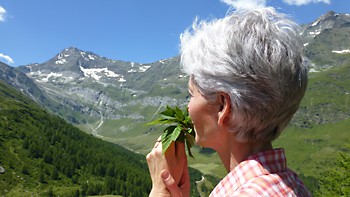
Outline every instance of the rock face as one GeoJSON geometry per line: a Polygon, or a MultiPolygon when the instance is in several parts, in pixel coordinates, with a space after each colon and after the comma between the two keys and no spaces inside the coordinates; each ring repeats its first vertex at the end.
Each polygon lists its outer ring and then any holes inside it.
{"type": "Polygon", "coordinates": [[[19,71],[18,71],[11,67],[1,62],[0,63],[0,79],[18,89],[23,93],[27,95],[35,101],[41,103],[44,99],[45,101],[45,97],[41,90],[37,87],[33,80],[28,77],[23,73],[19,71]]]}

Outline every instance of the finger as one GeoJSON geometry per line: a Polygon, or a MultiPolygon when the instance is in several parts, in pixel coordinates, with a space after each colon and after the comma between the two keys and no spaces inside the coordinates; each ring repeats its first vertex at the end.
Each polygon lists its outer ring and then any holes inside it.
{"type": "Polygon", "coordinates": [[[171,142],[171,143],[166,152],[164,153],[168,156],[172,156],[171,157],[175,156],[175,142],[171,142]]]}
{"type": "Polygon", "coordinates": [[[177,158],[181,158],[186,157],[185,148],[185,143],[181,142],[176,142],[175,145],[175,153],[177,158]]]}
{"type": "Polygon", "coordinates": [[[160,135],[157,139],[157,142],[161,142],[162,137],[160,135]]]}
{"type": "Polygon", "coordinates": [[[181,191],[179,187],[176,183],[174,179],[171,175],[167,170],[162,170],[161,175],[163,182],[167,188],[170,192],[172,197],[181,197],[181,191]]]}
{"type": "Polygon", "coordinates": [[[181,178],[179,184],[181,188],[185,187],[186,188],[188,187],[189,189],[190,185],[190,178],[188,168],[188,164],[186,159],[185,163],[181,178]]]}
{"type": "Polygon", "coordinates": [[[156,141],[154,145],[154,148],[157,148],[159,144],[160,144],[162,140],[161,141],[161,136],[159,136],[156,141]]]}
{"type": "Polygon", "coordinates": [[[153,148],[157,148],[157,147],[159,144],[159,142],[157,142],[155,143],[153,148]]]}

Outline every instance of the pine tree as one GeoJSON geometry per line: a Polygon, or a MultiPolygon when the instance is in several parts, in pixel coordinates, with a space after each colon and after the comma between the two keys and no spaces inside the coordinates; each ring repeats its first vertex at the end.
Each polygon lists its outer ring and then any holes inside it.
{"type": "Polygon", "coordinates": [[[46,183],[45,179],[45,175],[43,170],[41,170],[39,174],[39,182],[42,183],[46,183]]]}
{"type": "Polygon", "coordinates": [[[59,178],[58,170],[55,168],[52,170],[51,177],[53,180],[58,180],[59,178]]]}

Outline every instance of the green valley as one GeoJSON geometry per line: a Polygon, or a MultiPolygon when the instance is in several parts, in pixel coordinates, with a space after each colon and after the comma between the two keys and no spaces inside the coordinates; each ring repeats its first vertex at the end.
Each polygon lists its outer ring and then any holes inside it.
{"type": "MultiPolygon", "coordinates": [[[[143,154],[137,154],[118,145],[104,141],[81,131],[64,120],[43,110],[39,105],[2,81],[0,81],[0,164],[1,168],[0,175],[0,194],[6,196],[79,196],[111,194],[125,196],[147,196],[151,188],[151,183],[145,158],[143,154]]],[[[198,192],[194,184],[203,177],[198,170],[190,169],[192,180],[192,194],[197,196],[198,192]]]]}

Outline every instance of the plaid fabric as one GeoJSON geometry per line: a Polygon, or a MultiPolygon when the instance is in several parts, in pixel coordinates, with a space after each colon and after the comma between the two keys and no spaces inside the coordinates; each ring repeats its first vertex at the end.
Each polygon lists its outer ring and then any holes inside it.
{"type": "Polygon", "coordinates": [[[309,197],[311,195],[301,181],[294,172],[287,168],[285,154],[283,149],[276,149],[259,153],[251,156],[237,165],[214,189],[209,197],[229,197],[237,196],[241,197],[250,196],[258,196],[275,197],[290,196],[309,197]]]}

